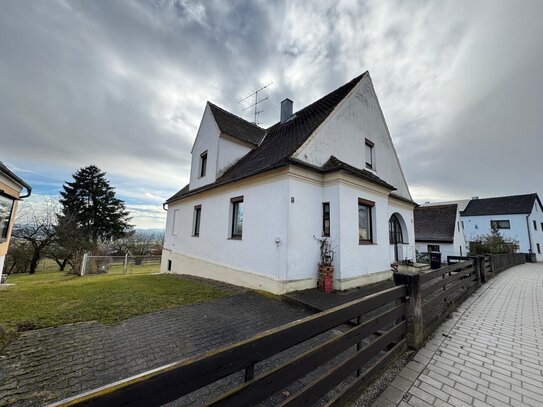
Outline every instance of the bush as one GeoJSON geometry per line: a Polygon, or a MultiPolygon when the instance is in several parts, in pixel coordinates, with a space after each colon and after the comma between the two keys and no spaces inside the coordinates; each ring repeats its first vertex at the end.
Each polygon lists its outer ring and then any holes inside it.
{"type": "Polygon", "coordinates": [[[503,237],[497,229],[493,229],[488,235],[481,235],[477,236],[475,241],[470,242],[469,249],[469,255],[473,256],[481,254],[495,254],[514,253],[519,249],[518,241],[511,238],[503,237]]]}

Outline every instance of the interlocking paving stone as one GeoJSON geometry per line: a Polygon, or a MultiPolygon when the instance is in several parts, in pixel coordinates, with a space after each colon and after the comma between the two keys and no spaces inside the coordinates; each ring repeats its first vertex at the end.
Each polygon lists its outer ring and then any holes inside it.
{"type": "Polygon", "coordinates": [[[246,292],[206,303],[174,308],[132,318],[115,325],[107,326],[94,321],[24,332],[9,344],[0,355],[0,406],[34,406],[71,396],[202,352],[247,338],[257,333],[309,315],[308,311],[280,301],[269,299],[251,292],[246,292]]]}
{"type": "Polygon", "coordinates": [[[404,396],[397,406],[439,405],[466,406],[543,406],[543,263],[517,266],[503,272],[482,287],[462,304],[453,314],[451,319],[437,330],[434,335],[400,374],[401,385],[394,388],[404,391],[404,396]],[[411,383],[408,390],[406,381],[411,383]]]}

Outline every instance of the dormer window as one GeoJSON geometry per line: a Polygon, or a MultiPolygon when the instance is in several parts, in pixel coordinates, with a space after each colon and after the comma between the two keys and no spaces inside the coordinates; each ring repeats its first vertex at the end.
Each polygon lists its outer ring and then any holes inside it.
{"type": "Polygon", "coordinates": [[[374,155],[374,143],[367,139],[365,139],[365,154],[366,168],[370,169],[375,170],[374,155]]]}
{"type": "Polygon", "coordinates": [[[199,176],[200,178],[205,177],[206,173],[207,161],[207,150],[201,154],[200,159],[200,171],[199,176]]]}

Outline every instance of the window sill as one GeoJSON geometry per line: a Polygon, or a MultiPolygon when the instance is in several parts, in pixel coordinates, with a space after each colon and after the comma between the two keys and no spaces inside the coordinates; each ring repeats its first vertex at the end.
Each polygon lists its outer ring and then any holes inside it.
{"type": "Polygon", "coordinates": [[[371,241],[359,241],[359,245],[377,245],[377,244],[371,241]]]}
{"type": "Polygon", "coordinates": [[[239,236],[233,236],[227,239],[230,240],[242,240],[242,237],[241,236],[237,237],[239,236]]]}
{"type": "Polygon", "coordinates": [[[199,237],[199,234],[196,235],[196,234],[190,236],[193,237],[199,237]]]}

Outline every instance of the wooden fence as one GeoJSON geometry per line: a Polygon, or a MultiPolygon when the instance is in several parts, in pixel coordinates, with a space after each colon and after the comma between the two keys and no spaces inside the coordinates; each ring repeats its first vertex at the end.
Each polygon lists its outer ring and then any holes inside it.
{"type": "Polygon", "coordinates": [[[124,406],[158,406],[174,400],[240,371],[245,371],[245,381],[216,399],[205,403],[214,406],[252,406],[283,390],[290,384],[303,377],[328,361],[350,349],[354,350],[333,367],[305,385],[282,402],[280,406],[310,406],[346,379],[353,375],[357,378],[333,399],[327,405],[342,405],[353,393],[353,389],[369,381],[405,349],[406,319],[406,286],[400,285],[362,298],[321,313],[266,331],[251,338],[201,355],[156,369],[54,404],[54,406],[124,406]],[[277,354],[339,326],[354,320],[346,331],[327,340],[282,364],[262,373],[255,377],[255,365],[277,354]]]}
{"type": "Polygon", "coordinates": [[[486,281],[507,268],[524,262],[525,254],[509,254],[495,256],[475,256],[426,273],[394,273],[395,286],[337,307],[264,332],[246,340],[146,372],[56,403],[50,406],[159,406],[214,384],[218,381],[236,374],[243,378],[215,399],[204,402],[210,406],[252,406],[282,392],[293,383],[305,378],[303,386],[283,397],[278,406],[311,406],[343,382],[342,389],[324,402],[326,406],[347,405],[363,386],[373,379],[408,346],[414,349],[420,348],[425,340],[458,305],[486,281]],[[317,337],[317,341],[300,353],[266,369],[260,369],[260,363],[317,337]],[[339,326],[347,327],[341,332],[320,340],[320,335],[329,333],[339,326]],[[308,374],[316,372],[321,371],[315,378],[307,381],[308,374]]]}

